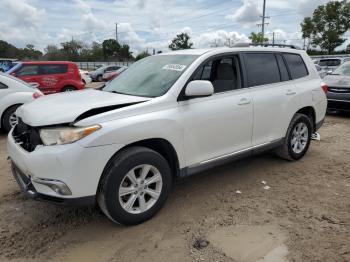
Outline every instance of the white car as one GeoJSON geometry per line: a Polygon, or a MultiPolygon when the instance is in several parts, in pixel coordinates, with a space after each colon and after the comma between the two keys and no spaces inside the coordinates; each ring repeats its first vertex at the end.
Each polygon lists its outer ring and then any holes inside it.
{"type": "Polygon", "coordinates": [[[265,48],[238,47],[199,50],[193,49],[152,56],[138,61],[101,91],[93,90],[51,95],[21,107],[18,111],[19,122],[8,137],[8,150],[12,163],[13,173],[23,191],[32,198],[68,205],[98,203],[105,214],[113,221],[124,224],[137,224],[149,219],[160,210],[171,190],[172,180],[178,177],[184,177],[232,160],[270,150],[275,150],[279,156],[291,161],[301,159],[309,148],[311,136],[322,124],[325,116],[327,104],[326,96],[314,64],[304,51],[285,48],[265,48]]]}
{"type": "Polygon", "coordinates": [[[19,106],[25,103],[30,102],[39,97],[43,95],[39,90],[32,85],[12,76],[3,74],[0,73],[0,115],[1,119],[0,123],[0,127],[7,132],[15,125],[17,124],[17,118],[15,112],[19,106]]]}
{"type": "Polygon", "coordinates": [[[79,69],[80,74],[83,82],[84,82],[85,85],[91,83],[92,81],[92,79],[89,74],[89,71],[87,71],[79,69]]]}

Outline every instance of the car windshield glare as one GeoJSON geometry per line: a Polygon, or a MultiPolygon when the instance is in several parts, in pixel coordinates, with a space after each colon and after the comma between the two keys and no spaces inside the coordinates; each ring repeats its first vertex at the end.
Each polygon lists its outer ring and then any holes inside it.
{"type": "Polygon", "coordinates": [[[136,96],[149,97],[158,97],[164,95],[171,87],[188,67],[198,56],[192,55],[156,55],[141,60],[133,64],[122,74],[105,86],[104,91],[112,92],[136,96]]]}
{"type": "Polygon", "coordinates": [[[350,76],[350,62],[347,62],[345,63],[334,71],[333,72],[332,74],[342,75],[346,76],[350,76]]]}

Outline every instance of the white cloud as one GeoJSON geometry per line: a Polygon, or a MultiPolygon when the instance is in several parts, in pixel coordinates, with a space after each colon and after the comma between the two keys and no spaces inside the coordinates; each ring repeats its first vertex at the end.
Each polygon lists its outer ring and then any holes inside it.
{"type": "Polygon", "coordinates": [[[1,3],[1,8],[11,15],[12,19],[12,25],[18,26],[21,27],[25,26],[26,27],[38,27],[45,17],[46,13],[44,9],[39,9],[31,5],[25,0],[2,0],[1,3]]]}
{"type": "Polygon", "coordinates": [[[261,9],[251,0],[243,0],[243,5],[232,14],[227,16],[226,17],[226,18],[242,24],[245,25],[255,23],[259,21],[262,14],[261,9]]]}
{"type": "Polygon", "coordinates": [[[228,46],[228,45],[232,46],[236,43],[243,42],[249,42],[248,38],[245,34],[241,34],[237,32],[233,31],[218,30],[218,31],[203,33],[198,36],[195,36],[193,39],[194,46],[197,48],[204,48],[213,47],[228,46]]]}

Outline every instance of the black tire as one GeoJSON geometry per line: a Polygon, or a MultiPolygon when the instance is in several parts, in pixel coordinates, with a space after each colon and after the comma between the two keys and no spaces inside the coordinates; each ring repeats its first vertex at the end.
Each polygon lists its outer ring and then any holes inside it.
{"type": "Polygon", "coordinates": [[[12,106],[5,111],[2,118],[2,126],[5,131],[8,132],[12,129],[12,127],[10,123],[10,118],[14,113],[20,105],[15,105],[13,106],[12,106]]]}
{"type": "Polygon", "coordinates": [[[97,78],[98,83],[99,82],[103,82],[103,76],[101,75],[100,74],[97,78]]]}
{"type": "Polygon", "coordinates": [[[73,86],[67,86],[63,88],[62,88],[61,92],[70,92],[75,91],[78,89],[73,86]]]}
{"type": "MultiPolygon", "coordinates": [[[[158,153],[150,149],[142,147],[130,147],[115,155],[109,162],[106,167],[101,181],[100,182],[97,197],[97,201],[101,209],[112,221],[125,225],[133,225],[141,223],[153,217],[163,206],[171,190],[172,178],[170,167],[166,160],[158,153]],[[150,208],[142,213],[133,214],[125,210],[120,203],[119,194],[121,183],[125,183],[125,178],[128,172],[137,167],[144,164],[153,166],[158,169],[162,179],[162,186],[159,197],[150,208]]],[[[142,197],[146,198],[146,194],[142,197]]],[[[130,198],[133,196],[130,193],[130,198]]]]}
{"type": "Polygon", "coordinates": [[[311,140],[311,136],[313,132],[312,123],[309,117],[303,114],[296,113],[298,114],[295,114],[288,128],[286,136],[284,142],[284,144],[278,148],[275,152],[277,155],[283,159],[290,161],[295,161],[301,159],[306,153],[307,152],[310,145],[311,140]],[[295,152],[292,147],[292,144],[293,132],[296,127],[299,123],[304,123],[308,130],[307,141],[305,145],[305,146],[301,152],[295,152]]]}
{"type": "Polygon", "coordinates": [[[84,84],[85,86],[86,84],[86,82],[83,78],[82,81],[84,84]]]}

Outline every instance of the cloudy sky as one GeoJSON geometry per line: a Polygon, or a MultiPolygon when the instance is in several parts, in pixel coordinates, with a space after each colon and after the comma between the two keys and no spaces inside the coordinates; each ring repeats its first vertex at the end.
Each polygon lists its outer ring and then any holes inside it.
{"type": "MultiPolygon", "coordinates": [[[[216,44],[220,45],[229,38],[233,41],[248,41],[247,36],[253,31],[262,30],[256,26],[261,20],[263,0],[0,0],[0,38],[22,48],[27,43],[33,44],[42,51],[48,44],[57,44],[74,39],[89,43],[93,41],[100,42],[107,38],[115,38],[115,23],[118,22],[118,35],[120,42],[129,44],[134,52],[149,49],[166,50],[171,39],[179,32],[188,32],[191,36],[195,47],[209,47],[216,44]]],[[[300,30],[300,24],[304,16],[311,15],[315,7],[329,1],[325,0],[267,0],[267,16],[270,16],[269,23],[267,30],[268,37],[272,38],[272,32],[276,32],[276,41],[302,45],[300,30]]]]}

